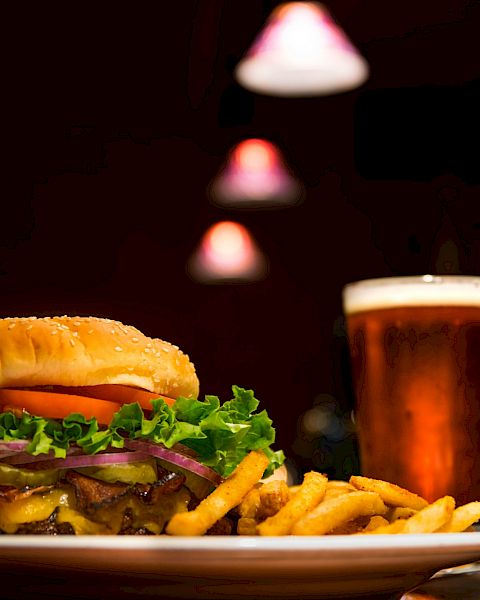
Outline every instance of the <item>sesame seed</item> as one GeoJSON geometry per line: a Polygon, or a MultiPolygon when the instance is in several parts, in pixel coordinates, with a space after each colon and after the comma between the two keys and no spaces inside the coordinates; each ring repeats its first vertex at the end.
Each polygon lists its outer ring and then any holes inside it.
{"type": "Polygon", "coordinates": [[[58,330],[56,329],[51,331],[51,335],[55,335],[58,334],[58,330]]]}
{"type": "Polygon", "coordinates": [[[150,353],[151,351],[149,347],[145,347],[144,350],[145,353],[150,353]]]}
{"type": "Polygon", "coordinates": [[[73,339],[70,339],[69,341],[71,346],[73,346],[71,347],[75,346],[75,343],[73,339]]]}
{"type": "Polygon", "coordinates": [[[167,353],[171,352],[170,351],[170,349],[166,347],[162,347],[162,350],[167,353]]]}
{"type": "Polygon", "coordinates": [[[115,346],[115,351],[119,352],[123,350],[120,346],[115,346]]]}
{"type": "Polygon", "coordinates": [[[92,334],[94,330],[92,329],[88,330],[87,333],[88,335],[92,334]]]}
{"type": "Polygon", "coordinates": [[[140,340],[136,337],[132,337],[131,340],[133,343],[136,343],[140,340]]]}
{"type": "Polygon", "coordinates": [[[71,334],[75,337],[79,337],[77,336],[79,335],[77,331],[75,331],[71,334]]]}
{"type": "Polygon", "coordinates": [[[112,328],[111,330],[111,334],[115,334],[115,329],[112,328]]]}
{"type": "Polygon", "coordinates": [[[9,330],[13,329],[16,325],[16,323],[10,323],[8,326],[8,330],[9,330]]]}
{"type": "Polygon", "coordinates": [[[82,324],[81,323],[80,321],[74,321],[73,325],[74,324],[77,328],[78,327],[82,324]]]}

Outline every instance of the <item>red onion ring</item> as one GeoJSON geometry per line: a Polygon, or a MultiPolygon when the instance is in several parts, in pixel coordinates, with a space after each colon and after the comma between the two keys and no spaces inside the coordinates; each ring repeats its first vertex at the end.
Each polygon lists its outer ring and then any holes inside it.
{"type": "Polygon", "coordinates": [[[134,450],[139,450],[147,453],[155,457],[160,458],[175,465],[185,469],[209,481],[216,486],[222,482],[222,477],[215,471],[190,457],[180,453],[172,449],[168,449],[161,445],[145,440],[135,440],[125,439],[125,447],[134,450]]]}
{"type": "MultiPolygon", "coordinates": [[[[26,452],[16,452],[10,457],[3,461],[11,465],[27,465],[35,463],[40,463],[51,460],[66,460],[64,459],[56,459],[52,454],[48,454],[32,455],[26,452]]],[[[67,457],[72,456],[78,455],[83,453],[82,449],[78,447],[72,447],[67,450],[67,457]]]]}
{"type": "Polygon", "coordinates": [[[169,449],[161,445],[145,440],[135,440],[125,439],[124,444],[127,452],[120,451],[90,455],[84,454],[82,449],[74,446],[68,449],[66,458],[52,458],[52,455],[40,455],[34,456],[25,452],[25,449],[29,443],[28,439],[10,442],[0,442],[0,461],[6,464],[35,469],[50,469],[57,468],[62,469],[121,463],[126,463],[145,460],[151,457],[160,458],[172,464],[187,470],[207,480],[216,486],[222,482],[222,477],[214,470],[182,452],[183,446],[179,444],[176,449],[169,449]]]}
{"type": "Polygon", "coordinates": [[[27,440],[16,440],[14,441],[0,441],[0,452],[6,450],[15,452],[22,451],[27,447],[30,442],[27,440]]]}

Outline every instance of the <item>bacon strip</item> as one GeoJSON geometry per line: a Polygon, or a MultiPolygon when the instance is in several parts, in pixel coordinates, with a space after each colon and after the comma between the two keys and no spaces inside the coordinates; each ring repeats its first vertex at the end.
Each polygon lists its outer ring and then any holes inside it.
{"type": "Polygon", "coordinates": [[[114,504],[127,495],[131,486],[123,483],[110,483],[98,480],[69,469],[65,475],[65,479],[74,489],[77,507],[81,511],[90,516],[94,511],[107,505],[114,504]]]}
{"type": "Polygon", "coordinates": [[[54,485],[44,486],[32,487],[26,486],[22,488],[17,488],[13,486],[0,486],[0,501],[13,502],[27,498],[35,494],[39,494],[54,488],[54,485]]]}

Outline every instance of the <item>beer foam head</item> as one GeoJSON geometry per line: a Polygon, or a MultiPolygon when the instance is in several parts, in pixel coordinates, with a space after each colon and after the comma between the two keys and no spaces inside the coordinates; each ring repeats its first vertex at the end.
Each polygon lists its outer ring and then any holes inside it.
{"type": "Polygon", "coordinates": [[[365,280],[346,285],[343,291],[343,305],[345,314],[350,314],[367,310],[405,306],[440,306],[445,305],[468,306],[480,306],[480,277],[470,276],[441,276],[423,275],[425,276],[394,277],[365,280]]]}

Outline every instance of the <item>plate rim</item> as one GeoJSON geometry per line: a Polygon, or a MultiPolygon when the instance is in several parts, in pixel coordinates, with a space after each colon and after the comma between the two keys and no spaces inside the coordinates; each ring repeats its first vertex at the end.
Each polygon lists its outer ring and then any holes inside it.
{"type": "Polygon", "coordinates": [[[253,550],[273,554],[293,551],[343,553],[347,551],[356,552],[368,550],[369,554],[385,551],[418,552],[429,551],[433,554],[457,550],[473,551],[478,550],[480,559],[480,532],[455,533],[360,535],[300,536],[277,536],[273,537],[241,536],[172,537],[168,536],[145,537],[127,536],[72,536],[4,535],[0,536],[0,550],[27,548],[32,550],[36,549],[49,550],[90,550],[109,549],[133,551],[138,550],[162,550],[177,551],[192,550],[206,552],[249,552],[253,550]]]}

